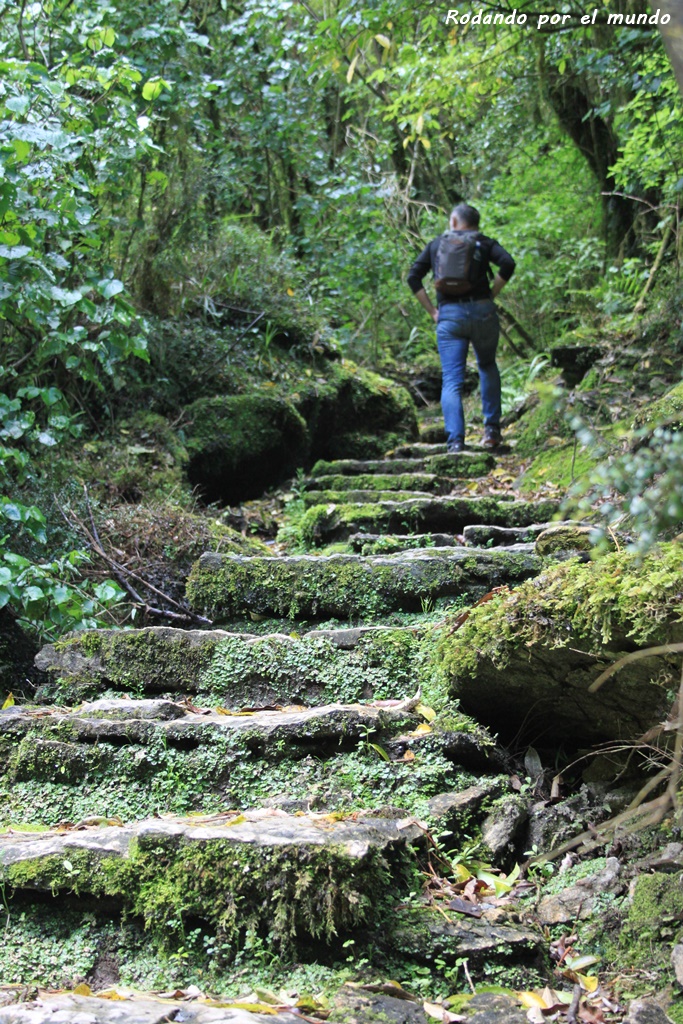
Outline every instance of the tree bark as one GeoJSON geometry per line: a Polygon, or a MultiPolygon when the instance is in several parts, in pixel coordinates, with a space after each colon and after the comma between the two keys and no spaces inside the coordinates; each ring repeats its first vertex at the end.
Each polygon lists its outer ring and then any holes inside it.
{"type": "Polygon", "coordinates": [[[683,95],[683,3],[679,0],[659,0],[655,3],[650,0],[653,10],[660,9],[662,15],[670,15],[670,20],[668,24],[659,26],[663,41],[672,65],[679,89],[683,95]]]}

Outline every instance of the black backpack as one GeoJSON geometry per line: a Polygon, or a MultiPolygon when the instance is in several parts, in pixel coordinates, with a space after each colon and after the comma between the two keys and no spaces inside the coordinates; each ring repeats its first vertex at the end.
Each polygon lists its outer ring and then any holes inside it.
{"type": "Polygon", "coordinates": [[[435,257],[433,270],[436,289],[444,296],[455,297],[469,293],[477,282],[486,274],[486,261],[480,233],[475,230],[458,231],[448,230],[440,238],[435,257]]]}

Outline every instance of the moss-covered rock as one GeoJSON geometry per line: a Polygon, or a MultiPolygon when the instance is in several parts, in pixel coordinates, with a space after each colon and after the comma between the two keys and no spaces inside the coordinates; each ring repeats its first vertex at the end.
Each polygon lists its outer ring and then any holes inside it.
{"type": "Polygon", "coordinates": [[[523,725],[533,732],[542,723],[545,739],[593,741],[609,738],[628,738],[639,735],[661,719],[669,705],[668,689],[680,671],[675,656],[663,654],[635,661],[625,666],[593,695],[587,688],[607,666],[622,655],[651,644],[660,644],[683,636],[680,594],[683,581],[683,565],[678,545],[667,545],[642,560],[623,552],[614,552],[589,565],[573,560],[545,570],[541,575],[475,609],[457,631],[443,634],[441,646],[442,665],[453,691],[466,711],[509,736],[523,725]]]}
{"type": "Polygon", "coordinates": [[[435,497],[431,498],[417,498],[407,501],[386,501],[357,505],[344,503],[334,504],[322,504],[309,508],[299,522],[299,532],[302,540],[309,548],[348,538],[352,534],[360,532],[376,533],[437,532],[459,533],[467,525],[481,523],[504,526],[524,526],[549,520],[558,512],[559,502],[548,500],[533,502],[483,498],[435,497]]]}
{"type": "Polygon", "coordinates": [[[314,476],[306,485],[306,491],[383,491],[428,492],[438,494],[446,494],[452,489],[452,481],[447,478],[425,473],[409,473],[405,474],[393,473],[368,473],[351,476],[342,474],[322,476],[314,476]]]}
{"type": "Polygon", "coordinates": [[[618,943],[621,955],[630,968],[638,967],[659,970],[667,980],[672,980],[671,950],[683,937],[683,879],[680,873],[673,874],[657,872],[651,874],[642,874],[635,880],[630,902],[618,943]]]}
{"type": "Polygon", "coordinates": [[[503,582],[517,582],[539,572],[543,563],[528,552],[472,552],[467,549],[406,552],[399,555],[367,558],[351,555],[313,556],[294,556],[286,558],[243,558],[207,553],[196,563],[188,580],[187,593],[193,608],[223,623],[246,613],[305,618],[364,616],[376,616],[396,608],[418,610],[425,601],[448,596],[478,596],[503,582]]]}
{"type": "Polygon", "coordinates": [[[0,836],[0,878],[9,891],[41,890],[48,894],[72,892],[80,896],[110,897],[130,913],[141,916],[158,939],[183,934],[185,920],[202,921],[218,929],[227,948],[236,952],[247,931],[261,935],[272,947],[290,949],[313,938],[327,946],[341,933],[368,923],[380,929],[398,895],[415,883],[415,867],[409,844],[421,836],[416,825],[399,829],[392,818],[358,818],[354,820],[321,820],[306,815],[296,816],[271,813],[248,815],[227,814],[223,820],[147,821],[131,826],[98,826],[79,833],[0,836]]]}
{"type": "MultiPolygon", "coordinates": [[[[449,479],[483,476],[494,468],[496,460],[492,454],[487,452],[465,452],[454,454],[425,455],[424,451],[420,457],[389,457],[381,459],[341,459],[333,461],[320,460],[316,462],[311,471],[311,477],[402,474],[417,474],[426,473],[449,479]]],[[[445,452],[444,445],[439,445],[436,450],[445,452]]],[[[433,451],[433,446],[429,446],[429,451],[433,451]]]]}
{"type": "Polygon", "coordinates": [[[353,702],[363,698],[411,697],[419,683],[427,684],[424,662],[428,657],[422,632],[412,629],[383,629],[329,630],[297,637],[281,634],[267,636],[157,627],[139,630],[91,630],[72,634],[42,649],[36,663],[55,680],[38,694],[46,701],[70,704],[108,694],[195,696],[200,703],[232,708],[273,704],[321,704],[337,701],[353,702]]]}
{"type": "Polygon", "coordinates": [[[188,475],[191,483],[199,488],[207,501],[237,502],[242,499],[257,497],[266,488],[291,476],[297,467],[305,462],[309,449],[309,436],[305,421],[292,405],[282,399],[258,393],[245,395],[200,399],[185,410],[187,446],[190,457],[188,475]]]}

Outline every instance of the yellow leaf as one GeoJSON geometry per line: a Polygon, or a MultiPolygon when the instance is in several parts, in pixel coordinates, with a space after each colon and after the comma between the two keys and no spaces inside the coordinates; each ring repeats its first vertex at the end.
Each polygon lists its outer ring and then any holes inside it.
{"type": "Polygon", "coordinates": [[[89,996],[93,993],[90,987],[87,983],[81,983],[75,987],[73,991],[74,994],[84,996],[89,996]]]}
{"type": "Polygon", "coordinates": [[[422,114],[420,114],[417,119],[415,128],[418,135],[421,135],[424,125],[424,118],[422,114]]]}
{"type": "Polygon", "coordinates": [[[291,297],[293,297],[295,293],[293,289],[291,288],[287,288],[287,295],[291,297]]]}
{"type": "Polygon", "coordinates": [[[583,974],[577,973],[577,977],[583,989],[589,993],[592,993],[596,991],[598,987],[599,981],[598,977],[585,975],[583,974]]]}
{"type": "Polygon", "coordinates": [[[422,144],[425,149],[428,150],[431,148],[431,143],[428,138],[420,136],[419,140],[422,144]]]}
{"type": "Polygon", "coordinates": [[[431,733],[432,730],[429,724],[425,723],[422,723],[414,730],[413,735],[419,735],[431,733]]]}
{"type": "Polygon", "coordinates": [[[15,700],[12,693],[10,692],[2,706],[2,711],[15,705],[15,700]]]}
{"type": "Polygon", "coordinates": [[[386,36],[382,34],[376,34],[374,38],[383,48],[388,49],[390,48],[391,44],[390,40],[386,36]]]}
{"type": "Polygon", "coordinates": [[[406,149],[409,144],[411,140],[411,136],[406,136],[403,141],[403,148],[406,149]]]}
{"type": "Polygon", "coordinates": [[[402,761],[413,761],[417,758],[413,751],[407,750],[403,756],[402,761]]]}
{"type": "Polygon", "coordinates": [[[515,992],[517,997],[524,1007],[530,1009],[535,1007],[546,1008],[546,1004],[544,998],[539,993],[530,991],[523,991],[521,992],[515,992]]]}
{"type": "Polygon", "coordinates": [[[257,1013],[271,1015],[277,1015],[279,1011],[272,1006],[265,1003],[229,1003],[225,1004],[220,1004],[222,1008],[239,1009],[252,1013],[257,1013]]]}
{"type": "Polygon", "coordinates": [[[346,80],[349,85],[353,78],[356,66],[359,58],[359,54],[356,54],[351,63],[347,71],[346,80]]]}
{"type": "Polygon", "coordinates": [[[430,707],[422,703],[421,703],[416,706],[415,710],[419,713],[429,722],[435,721],[436,716],[436,712],[430,707]]]}
{"type": "Polygon", "coordinates": [[[111,1001],[124,1001],[128,999],[128,996],[121,994],[115,989],[110,989],[97,992],[97,998],[104,999],[111,1001]]]}
{"type": "Polygon", "coordinates": [[[247,820],[244,814],[240,814],[226,822],[225,823],[225,827],[227,827],[242,823],[247,820]]]}
{"type": "Polygon", "coordinates": [[[444,1018],[444,1007],[438,1004],[428,1002],[424,1002],[423,1005],[424,1012],[430,1017],[443,1022],[444,1018]]]}
{"type": "Polygon", "coordinates": [[[458,882],[465,882],[473,877],[469,869],[462,863],[454,865],[453,873],[458,882]]]}

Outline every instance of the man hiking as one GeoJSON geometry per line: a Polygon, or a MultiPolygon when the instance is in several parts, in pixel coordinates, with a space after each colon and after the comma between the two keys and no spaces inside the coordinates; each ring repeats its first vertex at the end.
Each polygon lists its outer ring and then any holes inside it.
{"type": "Polygon", "coordinates": [[[465,427],[462,398],[468,347],[472,344],[478,365],[484,425],[482,444],[485,448],[495,448],[501,443],[501,384],[495,356],[499,337],[498,314],[493,301],[512,276],[516,263],[499,243],[479,232],[480,213],[467,203],[459,203],[451,213],[449,230],[429,243],[411,266],[407,283],[437,325],[437,341],[442,369],[442,386],[441,401],[449,453],[457,453],[465,448],[465,427]],[[433,272],[438,306],[436,310],[421,283],[431,268],[433,272]],[[490,262],[499,268],[494,278],[490,268],[490,262]]]}

